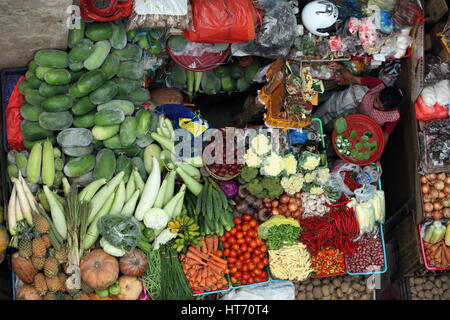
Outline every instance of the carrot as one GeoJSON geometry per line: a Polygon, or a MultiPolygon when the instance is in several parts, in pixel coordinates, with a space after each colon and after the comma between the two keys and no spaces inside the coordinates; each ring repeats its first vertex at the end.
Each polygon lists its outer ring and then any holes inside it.
{"type": "Polygon", "coordinates": [[[220,275],[221,277],[224,273],[224,270],[223,269],[212,264],[209,264],[209,268],[215,273],[220,275]]]}
{"type": "Polygon", "coordinates": [[[202,246],[201,249],[202,253],[207,254],[208,252],[207,246],[205,240],[203,239],[200,241],[202,242],[202,246]]]}
{"type": "Polygon", "coordinates": [[[214,242],[213,237],[205,237],[205,242],[207,247],[207,251],[209,252],[213,252],[213,250],[214,242]]]}
{"type": "Polygon", "coordinates": [[[202,270],[202,276],[206,279],[210,278],[208,276],[208,272],[206,267],[205,266],[202,270]]]}
{"type": "Polygon", "coordinates": [[[207,260],[209,259],[209,256],[201,251],[196,249],[191,246],[188,250],[188,254],[190,252],[194,254],[196,256],[202,259],[207,260]]]}
{"type": "Polygon", "coordinates": [[[209,253],[209,255],[212,259],[213,260],[214,260],[220,263],[221,264],[225,264],[226,266],[227,262],[227,261],[211,253],[209,253]]]}
{"type": "Polygon", "coordinates": [[[197,255],[193,252],[192,251],[188,251],[186,255],[189,258],[193,260],[202,265],[206,265],[206,263],[197,255]]]}
{"type": "Polygon", "coordinates": [[[216,252],[218,249],[218,243],[219,237],[216,235],[214,235],[213,238],[213,248],[212,252],[216,252]]]}

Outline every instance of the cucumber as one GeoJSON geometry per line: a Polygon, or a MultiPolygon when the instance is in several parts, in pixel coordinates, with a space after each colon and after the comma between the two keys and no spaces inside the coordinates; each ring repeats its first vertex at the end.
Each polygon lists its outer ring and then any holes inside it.
{"type": "Polygon", "coordinates": [[[74,72],[80,71],[84,69],[84,65],[83,62],[71,62],[69,66],[69,69],[72,71],[76,71],[74,72]]]}
{"type": "Polygon", "coordinates": [[[30,104],[36,106],[41,106],[42,102],[47,99],[39,94],[39,90],[30,88],[26,91],[25,100],[30,104]]]}
{"type": "Polygon", "coordinates": [[[74,71],[69,71],[71,75],[71,84],[72,84],[78,81],[84,73],[86,73],[87,72],[83,69],[84,70],[74,71]]]}
{"type": "Polygon", "coordinates": [[[74,127],[79,128],[91,128],[95,126],[95,112],[91,112],[83,115],[74,117],[73,124],[74,127]]]}
{"type": "Polygon", "coordinates": [[[63,130],[70,127],[73,122],[73,117],[71,113],[67,111],[61,112],[42,112],[39,117],[39,125],[43,128],[48,130],[57,131],[63,130]]]}
{"type": "Polygon", "coordinates": [[[34,75],[27,79],[27,82],[28,86],[32,89],[39,89],[40,85],[44,82],[40,80],[35,76],[34,75]]]}
{"type": "Polygon", "coordinates": [[[101,41],[106,40],[112,37],[113,33],[112,24],[109,22],[104,23],[100,22],[94,22],[86,25],[86,32],[85,30],[86,37],[93,41],[101,41]]]}
{"type": "Polygon", "coordinates": [[[134,44],[129,43],[122,49],[113,49],[112,52],[115,55],[119,57],[121,61],[132,61],[130,60],[136,61],[140,61],[142,57],[143,51],[140,47],[134,44]]]}
{"type": "Polygon", "coordinates": [[[40,66],[55,68],[67,68],[69,64],[69,56],[66,51],[59,50],[49,49],[47,50],[41,50],[36,53],[34,57],[34,60],[37,65],[40,66]]]}
{"type": "Polygon", "coordinates": [[[121,155],[117,158],[116,169],[116,173],[122,172],[123,170],[124,174],[123,180],[126,184],[128,181],[132,171],[132,167],[130,159],[126,156],[125,155],[121,155]]]}
{"type": "Polygon", "coordinates": [[[19,92],[23,95],[26,95],[26,90],[29,89],[30,89],[29,82],[26,80],[22,81],[21,81],[18,87],[19,92]]]}
{"type": "Polygon", "coordinates": [[[145,103],[146,102],[150,101],[150,94],[147,88],[140,88],[130,93],[129,97],[132,102],[137,105],[141,105],[145,103]]]}
{"type": "Polygon", "coordinates": [[[73,114],[79,116],[84,115],[93,111],[96,107],[91,101],[89,97],[83,97],[74,103],[72,108],[71,110],[73,114]]]}
{"type": "Polygon", "coordinates": [[[46,99],[43,101],[41,107],[46,111],[51,112],[55,112],[66,111],[72,108],[73,104],[73,99],[71,96],[65,95],[58,95],[46,99]]]}
{"type": "Polygon", "coordinates": [[[132,92],[140,88],[141,86],[141,81],[139,80],[131,80],[123,78],[119,78],[117,77],[112,80],[118,85],[119,89],[118,95],[120,95],[127,96],[127,99],[124,100],[128,99],[128,95],[132,92]]]}
{"type": "Polygon", "coordinates": [[[57,141],[60,146],[64,148],[71,147],[86,147],[91,144],[93,140],[93,136],[91,131],[87,129],[83,128],[69,128],[60,132],[57,137],[57,141]]]}
{"type": "Polygon", "coordinates": [[[86,24],[84,22],[80,21],[80,28],[75,29],[75,28],[69,30],[68,37],[68,47],[70,48],[74,48],[76,44],[83,40],[85,32],[85,28],[86,24]]]}
{"type": "Polygon", "coordinates": [[[79,82],[72,84],[69,88],[69,95],[73,98],[81,98],[87,96],[88,93],[81,93],[78,88],[77,83],[79,82]]]}
{"type": "Polygon", "coordinates": [[[117,95],[118,91],[118,86],[112,81],[108,81],[94,91],[89,95],[89,98],[92,103],[97,105],[109,102],[110,101],[117,95]]]}
{"type": "Polygon", "coordinates": [[[95,125],[92,129],[92,134],[95,139],[98,140],[102,141],[110,138],[119,133],[120,127],[119,125],[99,126],[95,125]]]}
{"type": "Polygon", "coordinates": [[[141,157],[135,157],[131,159],[131,161],[132,167],[137,169],[138,171],[138,172],[145,182],[148,176],[144,163],[141,157]]]}
{"type": "Polygon", "coordinates": [[[22,107],[20,109],[20,113],[22,117],[26,120],[33,121],[38,121],[39,117],[39,116],[43,111],[40,107],[36,106],[34,106],[26,102],[25,101],[22,105],[22,107]]]}
{"type": "Polygon", "coordinates": [[[72,178],[74,177],[78,177],[85,174],[90,171],[95,167],[95,156],[93,155],[87,155],[85,156],[84,156],[73,159],[66,163],[66,164],[63,171],[66,176],[72,178]]]}
{"type": "Polygon", "coordinates": [[[32,149],[33,146],[38,143],[42,143],[46,141],[47,139],[54,145],[56,142],[56,138],[53,136],[51,136],[44,139],[33,140],[33,141],[28,140],[24,140],[23,144],[26,149],[32,149]]]}
{"type": "Polygon", "coordinates": [[[135,109],[134,105],[131,101],[123,100],[112,100],[108,102],[97,106],[97,111],[100,111],[109,109],[114,108],[118,108],[122,109],[125,115],[131,115],[134,113],[134,109],[135,109]]]}
{"type": "Polygon", "coordinates": [[[84,67],[89,70],[94,70],[100,68],[106,59],[109,54],[111,50],[111,45],[109,41],[105,40],[96,43],[94,47],[94,51],[91,54],[84,62],[84,67]]]}
{"type": "Polygon", "coordinates": [[[34,141],[44,139],[53,135],[53,132],[49,130],[45,129],[41,127],[40,126],[38,122],[31,122],[26,124],[21,128],[22,134],[25,140],[30,141],[34,141]]]}
{"type": "Polygon", "coordinates": [[[117,23],[113,23],[112,26],[112,36],[110,40],[111,44],[114,49],[116,49],[120,50],[125,48],[127,44],[127,33],[125,27],[121,24],[117,23]]]}
{"type": "Polygon", "coordinates": [[[149,112],[145,109],[140,109],[136,114],[137,127],[136,132],[136,136],[138,137],[142,137],[146,135],[150,128],[151,124],[151,119],[152,117],[150,112],[149,112]]]}
{"type": "Polygon", "coordinates": [[[71,75],[69,71],[65,69],[52,69],[45,73],[44,79],[46,83],[53,85],[60,85],[69,84],[71,81],[71,75]]]}
{"type": "Polygon", "coordinates": [[[36,70],[38,66],[35,61],[34,59],[30,61],[28,65],[28,70],[33,71],[31,72],[35,72],[35,70],[36,70]]]}
{"type": "Polygon", "coordinates": [[[107,80],[109,80],[116,76],[119,70],[120,66],[120,60],[116,55],[110,54],[109,54],[103,63],[100,69],[104,72],[107,80]]]}
{"type": "Polygon", "coordinates": [[[119,132],[121,145],[125,148],[130,146],[136,141],[137,122],[135,118],[130,116],[127,116],[121,124],[120,127],[120,134],[119,132]]]}
{"type": "Polygon", "coordinates": [[[93,91],[100,87],[106,81],[106,77],[103,71],[99,70],[95,70],[87,72],[81,76],[77,83],[77,87],[80,93],[83,94],[88,94],[93,91]]]}
{"type": "Polygon", "coordinates": [[[46,67],[38,66],[35,71],[35,76],[40,80],[44,80],[45,76],[45,75],[48,71],[52,70],[52,68],[46,67]]]}
{"type": "Polygon", "coordinates": [[[27,80],[31,78],[37,76],[34,74],[36,73],[30,70],[28,70],[25,74],[25,79],[27,79],[27,80]]]}
{"type": "Polygon", "coordinates": [[[119,134],[117,134],[112,137],[103,141],[103,143],[106,148],[113,149],[119,149],[123,148],[123,147],[121,143],[119,134]]]}
{"type": "Polygon", "coordinates": [[[67,85],[51,85],[45,82],[42,82],[39,88],[39,92],[41,96],[48,98],[53,96],[67,94],[69,91],[69,86],[67,85]]]}
{"type": "Polygon", "coordinates": [[[134,61],[126,61],[121,63],[117,76],[120,77],[131,80],[135,80],[142,79],[144,75],[144,68],[138,63],[134,61]]]}
{"type": "Polygon", "coordinates": [[[92,144],[86,147],[74,147],[62,148],[62,152],[68,156],[73,157],[80,157],[88,155],[93,153],[94,151],[93,145],[92,144]]]}
{"type": "Polygon", "coordinates": [[[146,135],[139,137],[136,140],[136,145],[141,148],[143,149],[154,142],[154,140],[151,136],[151,131],[148,131],[146,135]]]}
{"type": "Polygon", "coordinates": [[[115,173],[116,167],[116,157],[113,151],[108,149],[103,149],[98,152],[96,158],[96,162],[94,172],[95,179],[106,178],[104,179],[110,180],[115,173]]]}
{"type": "Polygon", "coordinates": [[[84,62],[93,52],[94,50],[94,45],[92,41],[88,39],[83,39],[75,45],[71,50],[69,54],[70,60],[71,62],[76,63],[84,62]]]}
{"type": "Polygon", "coordinates": [[[95,124],[98,126],[104,126],[117,125],[121,124],[124,120],[125,119],[125,115],[122,109],[118,108],[108,108],[110,109],[103,110],[96,113],[95,118],[95,124]]]}

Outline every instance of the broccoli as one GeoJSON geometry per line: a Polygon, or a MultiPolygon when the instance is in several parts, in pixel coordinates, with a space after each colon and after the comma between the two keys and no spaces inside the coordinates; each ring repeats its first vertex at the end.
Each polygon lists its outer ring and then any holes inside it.
{"type": "Polygon", "coordinates": [[[259,172],[260,171],[256,168],[251,168],[246,166],[241,170],[240,175],[240,177],[246,182],[250,182],[255,179],[259,172]]]}
{"type": "Polygon", "coordinates": [[[252,179],[254,180],[247,184],[247,190],[253,195],[257,197],[259,197],[256,195],[263,191],[263,187],[259,180],[257,179],[252,179]]]}
{"type": "Polygon", "coordinates": [[[278,183],[279,184],[274,184],[270,190],[268,192],[267,198],[274,199],[274,198],[278,198],[283,192],[284,191],[281,185],[278,183]]]}

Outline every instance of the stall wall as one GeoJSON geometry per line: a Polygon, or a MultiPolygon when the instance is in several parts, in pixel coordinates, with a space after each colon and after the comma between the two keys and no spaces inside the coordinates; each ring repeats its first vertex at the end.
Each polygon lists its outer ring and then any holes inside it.
{"type": "Polygon", "coordinates": [[[67,20],[69,16],[66,9],[72,4],[72,0],[0,0],[0,23],[1,27],[0,36],[0,69],[27,65],[37,50],[48,48],[56,48],[65,49],[67,46],[67,20]]]}

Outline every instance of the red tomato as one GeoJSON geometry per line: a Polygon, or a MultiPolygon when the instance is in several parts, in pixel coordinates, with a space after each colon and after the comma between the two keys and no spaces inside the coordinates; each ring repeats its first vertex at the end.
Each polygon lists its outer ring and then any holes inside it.
{"type": "Polygon", "coordinates": [[[242,261],[238,260],[235,262],[235,268],[236,266],[237,270],[241,270],[243,265],[242,261]]]}
{"type": "Polygon", "coordinates": [[[244,221],[248,221],[252,220],[252,216],[248,214],[244,214],[246,215],[243,215],[242,220],[244,221]]]}
{"type": "Polygon", "coordinates": [[[242,275],[243,280],[249,280],[251,277],[249,273],[247,272],[243,272],[242,275]]]}
{"type": "Polygon", "coordinates": [[[258,256],[260,259],[261,260],[265,258],[266,257],[265,253],[262,253],[259,255],[258,256]]]}
{"type": "Polygon", "coordinates": [[[257,247],[257,248],[254,249],[254,254],[258,256],[262,253],[261,249],[257,247]]]}
{"type": "Polygon", "coordinates": [[[229,238],[231,235],[229,231],[226,231],[224,234],[225,238],[229,238]]]}
{"type": "Polygon", "coordinates": [[[221,236],[220,239],[221,242],[225,242],[226,241],[226,237],[225,236],[221,236]]]}
{"type": "Polygon", "coordinates": [[[265,266],[269,265],[269,259],[266,257],[264,257],[262,263],[263,261],[263,263],[265,266]]]}
{"type": "Polygon", "coordinates": [[[237,257],[237,252],[233,250],[230,250],[230,252],[229,256],[232,257],[237,257]]]}
{"type": "Polygon", "coordinates": [[[257,249],[258,245],[256,241],[253,240],[249,242],[249,246],[255,249],[256,247],[257,249]]]}
{"type": "Polygon", "coordinates": [[[236,228],[237,231],[240,231],[242,227],[241,225],[237,225],[236,228]]]}
{"type": "Polygon", "coordinates": [[[245,260],[244,255],[240,255],[238,258],[238,260],[240,260],[242,262],[245,260]]]}
{"type": "Polygon", "coordinates": [[[261,277],[262,279],[266,279],[268,276],[267,272],[263,271],[261,273],[261,277]]]}
{"type": "Polygon", "coordinates": [[[236,252],[238,256],[242,254],[242,251],[240,247],[236,252]]]}
{"type": "Polygon", "coordinates": [[[230,251],[228,248],[224,250],[223,253],[224,256],[227,257],[230,255],[230,251]]]}
{"type": "Polygon", "coordinates": [[[252,248],[249,246],[247,250],[248,253],[249,251],[251,254],[254,250],[254,248],[252,248]]]}
{"type": "Polygon", "coordinates": [[[251,284],[255,283],[255,281],[253,277],[251,277],[248,281],[249,284],[251,284]]]}
{"type": "Polygon", "coordinates": [[[249,224],[250,223],[246,223],[242,224],[242,231],[246,232],[247,231],[251,228],[249,224]]]}
{"type": "Polygon", "coordinates": [[[233,244],[231,248],[236,251],[239,250],[240,246],[239,245],[235,243],[236,244],[233,244]]]}
{"type": "Polygon", "coordinates": [[[246,244],[242,244],[240,248],[242,253],[244,253],[248,251],[248,245],[246,244]]]}
{"type": "Polygon", "coordinates": [[[244,235],[243,232],[240,231],[236,233],[236,236],[239,240],[239,238],[243,238],[244,235]]]}
{"type": "Polygon", "coordinates": [[[229,239],[228,237],[228,242],[231,244],[235,244],[237,241],[238,240],[234,237],[230,237],[229,239]]]}
{"type": "Polygon", "coordinates": [[[244,272],[248,272],[248,268],[247,264],[243,264],[242,268],[240,269],[244,272]]]}
{"type": "Polygon", "coordinates": [[[260,258],[258,256],[254,256],[251,260],[253,264],[254,262],[255,266],[256,264],[257,266],[260,261],[260,258]]]}
{"type": "Polygon", "coordinates": [[[242,244],[246,242],[246,239],[244,238],[239,238],[241,239],[237,239],[236,243],[238,244],[242,244]]]}
{"type": "Polygon", "coordinates": [[[254,227],[258,225],[256,219],[255,221],[254,219],[249,222],[249,223],[251,227],[254,227]]]}
{"type": "Polygon", "coordinates": [[[247,285],[247,281],[246,280],[242,280],[241,283],[243,285],[247,285]]]}
{"type": "Polygon", "coordinates": [[[255,283],[264,282],[260,279],[262,278],[256,277],[254,278],[255,282],[255,283]]]}
{"type": "Polygon", "coordinates": [[[230,243],[225,241],[226,242],[222,242],[224,243],[222,244],[225,249],[227,249],[231,247],[231,244],[230,243]]]}
{"type": "Polygon", "coordinates": [[[230,234],[234,236],[235,235],[237,231],[236,232],[236,228],[232,228],[229,232],[230,232],[230,234]]]}
{"type": "Polygon", "coordinates": [[[231,267],[233,268],[230,268],[230,273],[233,274],[237,272],[239,270],[235,267],[231,267]]]}
{"type": "Polygon", "coordinates": [[[256,267],[254,263],[250,262],[246,264],[248,268],[248,270],[253,271],[255,268],[256,267]]]}
{"type": "Polygon", "coordinates": [[[234,277],[231,277],[231,280],[232,284],[236,284],[238,281],[239,280],[234,277]]]}
{"type": "Polygon", "coordinates": [[[260,269],[254,269],[254,271],[253,271],[255,275],[256,276],[260,276],[262,272],[260,269]]]}
{"type": "Polygon", "coordinates": [[[257,242],[258,246],[261,246],[263,243],[262,239],[258,237],[254,240],[257,242]]]}
{"type": "Polygon", "coordinates": [[[233,219],[234,224],[236,225],[240,225],[242,221],[241,219],[236,217],[236,218],[233,219]]]}
{"type": "Polygon", "coordinates": [[[238,271],[239,272],[234,273],[234,275],[233,275],[236,279],[241,280],[242,276],[242,273],[238,271]]]}
{"type": "Polygon", "coordinates": [[[247,260],[251,258],[251,254],[249,252],[245,252],[243,255],[244,259],[247,260]]]}
{"type": "Polygon", "coordinates": [[[257,268],[260,270],[262,270],[265,266],[266,265],[262,262],[258,262],[257,264],[257,268]]]}
{"type": "Polygon", "coordinates": [[[268,249],[266,245],[262,245],[261,247],[261,251],[266,252],[267,252],[268,249]]]}
{"type": "Polygon", "coordinates": [[[246,233],[249,238],[254,238],[256,235],[255,231],[252,229],[251,229],[246,232],[248,233],[246,233]]]}
{"type": "Polygon", "coordinates": [[[236,263],[237,259],[234,257],[230,257],[227,259],[228,263],[232,264],[236,263]]]}

